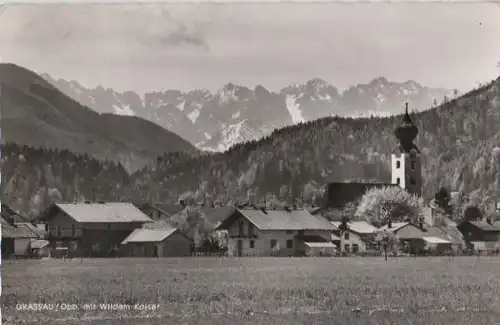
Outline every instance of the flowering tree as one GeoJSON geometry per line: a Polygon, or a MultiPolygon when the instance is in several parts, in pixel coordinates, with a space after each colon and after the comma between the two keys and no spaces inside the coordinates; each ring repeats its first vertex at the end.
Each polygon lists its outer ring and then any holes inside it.
{"type": "Polygon", "coordinates": [[[423,199],[416,195],[411,194],[399,187],[393,186],[394,187],[373,188],[367,191],[361,198],[355,214],[365,219],[376,227],[378,227],[390,221],[395,222],[410,221],[415,223],[420,222],[423,212],[424,206],[423,199]]]}

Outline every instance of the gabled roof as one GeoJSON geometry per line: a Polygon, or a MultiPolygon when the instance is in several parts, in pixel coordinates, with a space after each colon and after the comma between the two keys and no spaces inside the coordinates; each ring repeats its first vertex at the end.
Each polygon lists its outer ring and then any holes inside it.
{"type": "Polygon", "coordinates": [[[76,221],[80,223],[110,223],[153,222],[151,219],[131,203],[114,202],[112,203],[83,203],[63,204],[53,203],[51,209],[56,208],[63,211],[76,221]]]}
{"type": "Polygon", "coordinates": [[[218,225],[221,222],[229,217],[236,209],[235,207],[204,207],[200,209],[202,213],[210,223],[214,225],[218,225]]]}
{"type": "Polygon", "coordinates": [[[144,207],[150,207],[168,216],[172,216],[182,211],[184,208],[182,205],[178,204],[174,204],[154,203],[144,203],[146,204],[139,205],[138,208],[141,209],[144,207]]]}
{"type": "Polygon", "coordinates": [[[30,243],[32,249],[40,249],[45,247],[49,245],[49,241],[47,240],[35,240],[30,243]]]}
{"type": "Polygon", "coordinates": [[[29,222],[29,219],[17,213],[5,203],[2,203],[0,212],[2,217],[8,222],[12,224],[18,222],[29,222]]]}
{"type": "Polygon", "coordinates": [[[42,237],[45,233],[46,232],[39,229],[34,225],[32,223],[26,222],[21,222],[14,224],[18,227],[24,227],[28,229],[30,231],[35,234],[39,237],[42,237]]]}
{"type": "Polygon", "coordinates": [[[342,209],[347,203],[352,202],[358,199],[368,190],[374,188],[380,188],[384,187],[397,186],[396,184],[386,183],[370,183],[348,182],[328,182],[325,193],[325,201],[324,206],[329,208],[333,208],[342,209]]]}
{"type": "Polygon", "coordinates": [[[216,228],[219,229],[226,229],[240,216],[242,216],[249,220],[254,226],[261,230],[334,230],[334,228],[327,220],[320,216],[315,216],[304,210],[295,210],[291,211],[279,210],[242,209],[237,209],[216,228]]]}
{"type": "Polygon", "coordinates": [[[178,230],[175,228],[165,228],[159,229],[135,229],[126,239],[122,241],[122,244],[133,243],[159,242],[161,242],[178,230]]]}
{"type": "Polygon", "coordinates": [[[481,220],[482,221],[466,221],[469,223],[482,231],[489,232],[500,232],[500,221],[497,221],[489,223],[481,220]]]}
{"type": "Polygon", "coordinates": [[[424,236],[423,239],[425,241],[432,244],[451,244],[451,242],[447,240],[443,239],[439,237],[428,237],[424,236]]]}
{"type": "MultiPolygon", "coordinates": [[[[379,229],[375,227],[366,221],[353,221],[347,223],[348,230],[360,234],[372,234],[377,233],[379,229]]],[[[342,222],[338,221],[332,221],[331,223],[334,227],[338,229],[342,222]]]]}
{"type": "Polygon", "coordinates": [[[384,225],[383,226],[378,229],[382,231],[388,230],[386,231],[396,232],[405,227],[408,225],[413,225],[409,222],[393,222],[390,229],[388,226],[388,224],[384,225]]]}
{"type": "Polygon", "coordinates": [[[38,238],[38,233],[34,232],[29,228],[22,225],[13,225],[8,222],[3,218],[0,218],[1,223],[1,227],[2,237],[5,238],[38,238]]]}
{"type": "Polygon", "coordinates": [[[464,243],[463,237],[459,230],[454,226],[440,227],[435,226],[433,227],[425,227],[424,236],[428,236],[437,237],[444,239],[451,242],[453,244],[458,245],[463,245],[464,243]]]}
{"type": "Polygon", "coordinates": [[[341,209],[333,208],[329,208],[327,209],[323,209],[318,212],[313,213],[315,214],[319,214],[321,215],[330,221],[341,221],[343,216],[343,212],[341,209]]]}

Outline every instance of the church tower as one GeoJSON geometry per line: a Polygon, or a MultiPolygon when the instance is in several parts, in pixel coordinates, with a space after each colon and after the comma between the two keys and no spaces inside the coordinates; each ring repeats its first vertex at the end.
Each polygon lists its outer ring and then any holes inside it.
{"type": "Polygon", "coordinates": [[[418,129],[412,121],[408,112],[408,103],[406,103],[406,107],[405,114],[401,123],[396,128],[394,134],[399,141],[399,145],[393,153],[391,161],[392,169],[392,184],[396,184],[407,191],[412,194],[421,195],[422,180],[421,173],[421,157],[420,152],[416,145],[413,142],[418,134],[418,129]]]}

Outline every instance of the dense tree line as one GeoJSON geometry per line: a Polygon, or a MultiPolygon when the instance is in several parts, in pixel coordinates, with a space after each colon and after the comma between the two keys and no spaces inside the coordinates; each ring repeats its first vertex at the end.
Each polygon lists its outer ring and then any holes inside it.
{"type": "Polygon", "coordinates": [[[91,200],[110,200],[115,201],[124,199],[120,194],[124,187],[128,186],[129,176],[121,164],[110,161],[100,161],[87,155],[77,155],[66,150],[55,150],[22,146],[12,143],[7,143],[1,146],[2,158],[1,170],[2,174],[2,201],[10,205],[13,209],[30,217],[34,217],[52,202],[69,202],[91,200]]]}
{"type": "MultiPolygon", "coordinates": [[[[3,200],[22,212],[32,214],[49,200],[48,195],[67,201],[90,199],[93,195],[92,188],[98,200],[147,200],[167,203],[175,201],[186,192],[194,193],[196,199],[206,199],[223,204],[251,201],[281,204],[317,205],[325,184],[330,181],[390,182],[390,155],[397,144],[393,131],[402,116],[384,118],[375,117],[360,119],[329,117],[277,130],[264,139],[239,144],[223,153],[192,155],[184,153],[169,153],[157,158],[156,163],[129,175],[119,163],[99,161],[87,155],[77,155],[65,150],[51,150],[27,147],[9,143],[2,147],[3,164],[2,179],[3,200]]],[[[500,192],[500,118],[500,79],[483,87],[427,111],[413,114],[412,118],[420,130],[416,143],[422,152],[423,194],[425,199],[431,199],[441,187],[466,194],[469,201],[479,206],[492,207],[500,192]]]]}
{"type": "MultiPolygon", "coordinates": [[[[174,198],[187,191],[197,192],[202,188],[218,200],[231,200],[244,199],[249,188],[253,190],[256,200],[262,201],[270,195],[287,202],[295,200],[311,201],[310,194],[304,189],[313,187],[316,191],[330,181],[367,181],[390,182],[390,156],[397,143],[393,131],[402,116],[386,118],[375,117],[360,119],[329,117],[277,130],[269,136],[261,140],[238,144],[224,153],[211,154],[192,157],[181,154],[169,154],[159,158],[155,168],[141,170],[133,175],[132,181],[136,190],[146,197],[159,196],[163,200],[174,198]]],[[[430,200],[441,186],[468,194],[473,200],[492,203],[500,193],[500,141],[500,112],[497,108],[500,103],[499,79],[474,91],[429,110],[414,114],[412,117],[419,129],[417,144],[422,153],[423,173],[423,196],[430,200]]]]}

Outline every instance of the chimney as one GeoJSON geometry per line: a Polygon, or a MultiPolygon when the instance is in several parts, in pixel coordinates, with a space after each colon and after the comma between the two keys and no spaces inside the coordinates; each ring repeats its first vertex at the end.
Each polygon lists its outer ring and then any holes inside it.
{"type": "Polygon", "coordinates": [[[392,221],[389,221],[387,226],[388,226],[389,229],[392,228],[392,221]]]}
{"type": "Polygon", "coordinates": [[[491,225],[492,223],[492,221],[490,217],[487,217],[486,220],[487,223],[491,225]]]}
{"type": "Polygon", "coordinates": [[[423,222],[421,221],[419,221],[419,227],[420,229],[424,229],[423,224],[423,222]]]}

